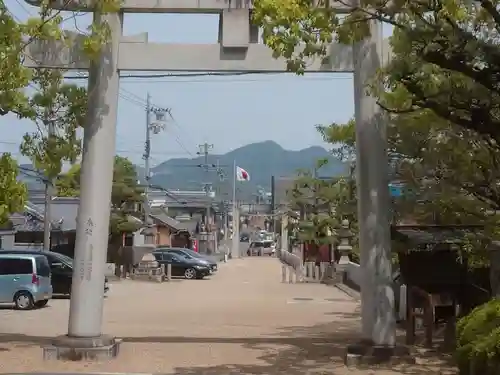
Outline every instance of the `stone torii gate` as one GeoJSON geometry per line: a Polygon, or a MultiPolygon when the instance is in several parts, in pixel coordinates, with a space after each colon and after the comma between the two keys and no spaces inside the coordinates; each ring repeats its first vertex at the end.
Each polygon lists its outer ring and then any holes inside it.
{"type": "MultiPolygon", "coordinates": [[[[103,289],[110,209],[120,71],[191,71],[277,73],[286,72],[286,61],[272,58],[272,51],[266,46],[258,43],[258,27],[250,23],[251,0],[124,0],[118,13],[100,15],[94,12],[94,22],[107,22],[111,32],[110,41],[103,47],[101,57],[96,61],[89,62],[82,53],[81,41],[77,34],[67,33],[71,46],[62,42],[42,42],[30,44],[26,52],[26,65],[30,67],[89,70],[88,90],[89,94],[88,117],[85,124],[81,184],[81,200],[79,206],[74,269],[68,335],[55,340],[52,349],[59,358],[73,352],[87,353],[90,347],[95,354],[100,347],[103,353],[115,353],[116,340],[102,334],[103,289]],[[123,13],[150,13],[219,14],[219,44],[178,44],[148,43],[147,34],[136,36],[123,36],[123,13]]],[[[358,356],[382,351],[385,356],[394,352],[395,340],[394,298],[392,288],[389,219],[388,164],[384,119],[375,100],[366,93],[365,84],[382,64],[390,59],[389,43],[383,40],[381,24],[374,21],[371,25],[372,36],[352,47],[334,43],[329,47],[328,62],[317,59],[308,61],[306,72],[354,72],[358,200],[361,258],[364,279],[362,289],[362,329],[364,338],[371,344],[363,348],[353,347],[353,354],[358,356]]],[[[50,4],[55,9],[91,12],[93,0],[79,1],[54,0],[50,4]]],[[[349,10],[344,6],[337,6],[338,12],[349,10]]],[[[25,0],[32,5],[38,5],[37,0],[25,0]]]]}

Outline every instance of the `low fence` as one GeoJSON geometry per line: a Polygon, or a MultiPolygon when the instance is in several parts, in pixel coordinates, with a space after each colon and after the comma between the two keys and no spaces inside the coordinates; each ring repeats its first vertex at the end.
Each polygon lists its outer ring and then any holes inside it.
{"type": "Polygon", "coordinates": [[[318,265],[314,262],[309,262],[303,263],[302,259],[299,255],[283,250],[277,250],[277,256],[282,264],[282,282],[295,283],[304,283],[314,282],[318,283],[323,281],[326,278],[331,276],[332,272],[332,267],[329,262],[322,262],[318,265]]]}

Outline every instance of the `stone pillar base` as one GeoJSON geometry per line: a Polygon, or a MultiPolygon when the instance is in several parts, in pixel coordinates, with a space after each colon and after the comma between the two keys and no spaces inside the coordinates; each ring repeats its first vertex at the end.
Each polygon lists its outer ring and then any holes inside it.
{"type": "Polygon", "coordinates": [[[115,338],[110,336],[104,335],[97,337],[86,338],[76,337],[72,337],[65,335],[54,338],[51,345],[43,346],[43,356],[44,360],[88,361],[102,361],[111,359],[118,356],[121,340],[115,338]]]}
{"type": "Polygon", "coordinates": [[[385,364],[393,365],[404,364],[415,364],[415,358],[411,355],[409,347],[397,345],[395,346],[379,346],[367,341],[355,344],[347,346],[347,348],[344,360],[346,366],[368,365],[385,364]]]}

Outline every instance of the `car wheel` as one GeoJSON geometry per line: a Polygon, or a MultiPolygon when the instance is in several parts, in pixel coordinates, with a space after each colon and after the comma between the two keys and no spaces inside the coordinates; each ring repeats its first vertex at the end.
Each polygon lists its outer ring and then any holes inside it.
{"type": "Polygon", "coordinates": [[[35,303],[35,307],[40,308],[42,308],[46,306],[48,302],[48,300],[40,300],[42,301],[38,301],[35,303]]]}
{"type": "Polygon", "coordinates": [[[197,276],[196,270],[193,268],[187,268],[184,273],[184,277],[187,279],[195,279],[197,276]]]}
{"type": "Polygon", "coordinates": [[[28,310],[33,309],[34,305],[34,301],[32,296],[29,292],[23,291],[16,293],[15,297],[14,295],[14,300],[15,308],[19,310],[28,310]]]}

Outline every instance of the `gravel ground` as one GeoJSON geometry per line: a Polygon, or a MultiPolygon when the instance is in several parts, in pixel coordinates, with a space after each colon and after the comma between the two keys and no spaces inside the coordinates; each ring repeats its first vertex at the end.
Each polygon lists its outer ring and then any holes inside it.
{"type": "Polygon", "coordinates": [[[283,374],[290,375],[318,374],[389,375],[397,374],[418,375],[441,375],[456,374],[455,370],[446,364],[446,360],[429,353],[419,353],[417,365],[393,368],[347,369],[342,365],[342,355],[347,344],[356,340],[359,327],[358,303],[334,288],[311,284],[281,284],[280,263],[275,258],[257,257],[231,261],[221,265],[218,274],[204,280],[181,280],[160,284],[128,280],[114,283],[105,304],[103,332],[123,339],[119,357],[112,361],[99,363],[43,361],[41,346],[57,335],[66,333],[69,300],[52,300],[48,307],[40,310],[21,312],[5,308],[0,310],[1,331],[0,338],[0,373],[43,372],[120,372],[195,375],[283,374]]]}

